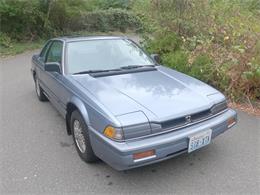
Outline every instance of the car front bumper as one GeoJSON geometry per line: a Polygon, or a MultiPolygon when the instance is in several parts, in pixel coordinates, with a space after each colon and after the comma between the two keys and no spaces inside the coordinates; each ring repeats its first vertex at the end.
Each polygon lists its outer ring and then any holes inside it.
{"type": "Polygon", "coordinates": [[[117,170],[125,170],[154,163],[171,158],[175,156],[179,155],[188,151],[189,140],[189,136],[200,132],[208,129],[212,129],[212,139],[229,129],[228,124],[228,119],[234,118],[237,122],[237,115],[235,111],[230,109],[221,114],[203,122],[184,128],[170,132],[145,138],[126,141],[124,142],[116,142],[105,137],[90,127],[90,136],[91,144],[95,154],[104,161],[112,167],[117,170]],[[153,157],[135,161],[132,154],[147,151],[149,150],[155,150],[155,154],[153,157]]]}

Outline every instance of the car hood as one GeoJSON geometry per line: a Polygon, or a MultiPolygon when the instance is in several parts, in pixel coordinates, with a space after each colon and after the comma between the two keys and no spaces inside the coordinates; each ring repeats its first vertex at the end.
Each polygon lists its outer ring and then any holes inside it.
{"type": "Polygon", "coordinates": [[[225,98],[218,91],[202,82],[173,70],[163,67],[159,67],[154,71],[141,72],[100,77],[95,78],[88,75],[78,75],[72,76],[76,81],[95,96],[98,100],[116,116],[137,111],[142,111],[147,116],[149,120],[166,120],[178,117],[208,109],[214,104],[214,101],[220,101],[218,100],[209,98],[210,95],[219,94],[218,98],[223,99],[225,98]]]}

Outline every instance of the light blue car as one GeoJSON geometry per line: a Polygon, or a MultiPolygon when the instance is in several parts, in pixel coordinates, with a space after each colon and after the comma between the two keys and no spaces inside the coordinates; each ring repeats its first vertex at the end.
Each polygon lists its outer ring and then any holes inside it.
{"type": "Polygon", "coordinates": [[[85,162],[93,162],[100,158],[116,170],[125,170],[165,160],[186,152],[191,152],[209,144],[211,140],[236,124],[237,116],[235,111],[227,107],[226,99],[223,94],[210,86],[196,79],[158,64],[159,55],[148,55],[136,44],[126,37],[106,36],[94,36],[92,37],[65,37],[52,39],[48,41],[39,54],[32,57],[32,73],[35,84],[36,93],[40,101],[49,100],[65,119],[68,135],[72,134],[78,154],[85,162]]]}

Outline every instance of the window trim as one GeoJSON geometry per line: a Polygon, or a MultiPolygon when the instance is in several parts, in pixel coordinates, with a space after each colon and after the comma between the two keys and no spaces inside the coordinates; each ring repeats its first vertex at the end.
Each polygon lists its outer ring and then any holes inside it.
{"type": "Polygon", "coordinates": [[[45,63],[47,54],[48,54],[49,49],[52,44],[52,41],[51,40],[47,42],[42,49],[39,55],[40,56],[38,57],[43,59],[43,61],[40,61],[44,63],[45,63]],[[45,47],[46,49],[45,57],[43,58],[41,55],[43,54],[45,47]]]}
{"type": "Polygon", "coordinates": [[[63,65],[64,59],[63,55],[64,57],[64,43],[65,45],[64,41],[55,39],[56,40],[51,40],[50,43],[51,41],[50,47],[49,45],[48,50],[46,54],[45,60],[44,61],[44,65],[47,61],[47,57],[49,54],[49,52],[52,46],[55,42],[60,42],[62,45],[61,58],[60,67],[62,76],[64,74],[64,70],[63,65]]]}
{"type": "MultiPolygon", "coordinates": [[[[108,39],[104,38],[106,39],[95,39],[79,40],[74,40],[68,41],[65,43],[78,42],[88,41],[103,40],[125,40],[129,41],[136,46],[147,56],[150,61],[151,59],[151,62],[153,62],[155,66],[159,66],[161,64],[159,64],[154,60],[151,57],[141,46],[134,41],[128,38],[118,38],[108,39]]],[[[68,73],[67,68],[68,54],[67,56],[68,52],[68,48],[67,44],[65,45],[64,46],[64,56],[63,60],[64,59],[63,63],[64,65],[63,74],[66,75],[70,75],[70,73],[68,73]]]]}

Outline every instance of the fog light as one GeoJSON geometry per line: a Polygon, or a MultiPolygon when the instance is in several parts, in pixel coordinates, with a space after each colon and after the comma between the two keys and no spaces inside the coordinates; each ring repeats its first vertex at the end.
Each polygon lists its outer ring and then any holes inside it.
{"type": "Polygon", "coordinates": [[[228,128],[232,127],[236,122],[236,120],[233,116],[232,118],[228,119],[228,128]]]}
{"type": "Polygon", "coordinates": [[[134,153],[133,156],[134,162],[138,162],[144,160],[148,160],[148,159],[156,157],[155,152],[155,150],[148,150],[150,151],[146,151],[138,153],[134,153]]]}

